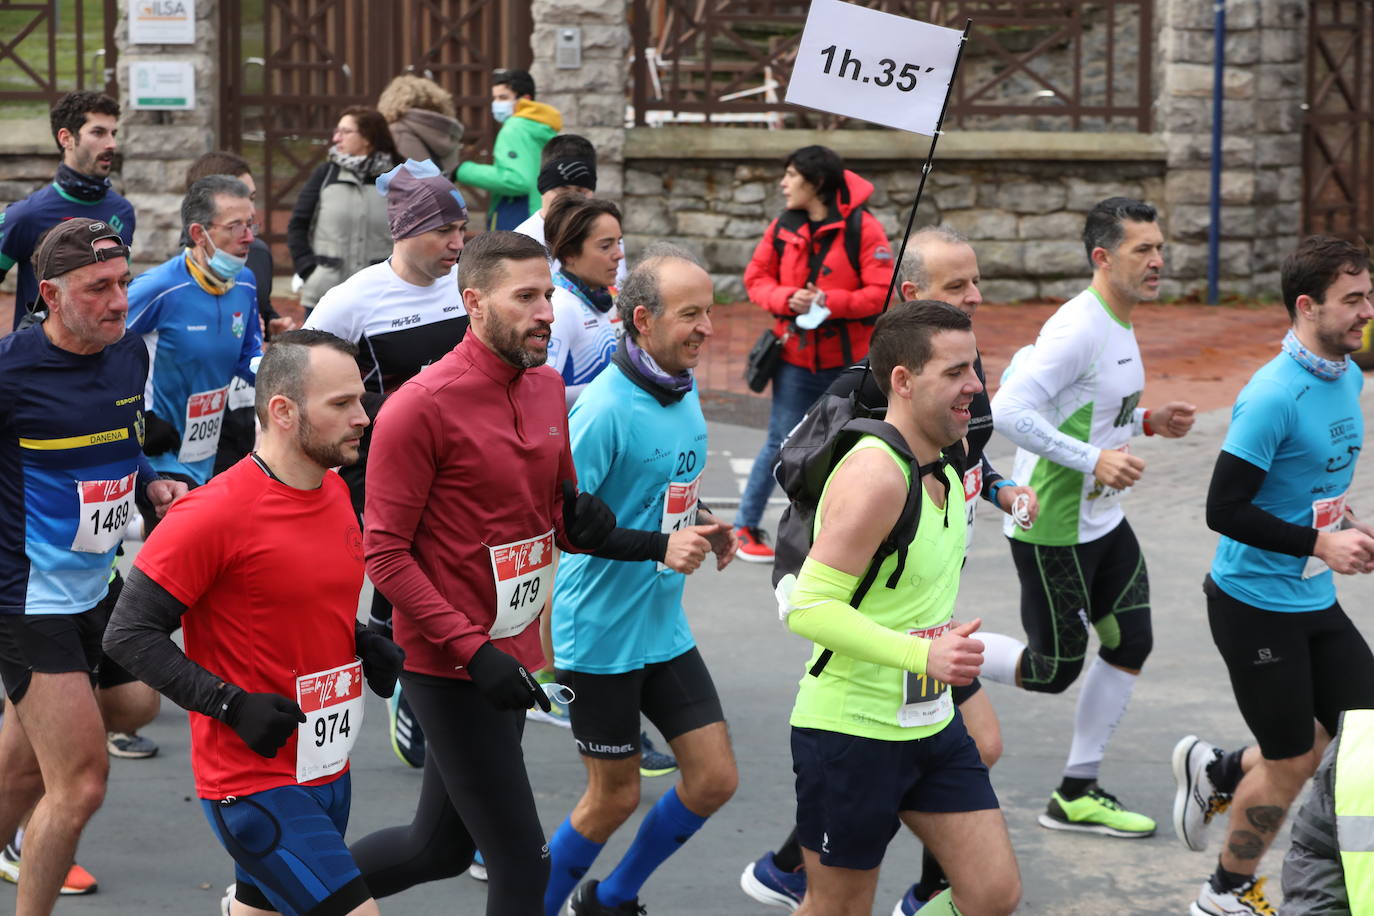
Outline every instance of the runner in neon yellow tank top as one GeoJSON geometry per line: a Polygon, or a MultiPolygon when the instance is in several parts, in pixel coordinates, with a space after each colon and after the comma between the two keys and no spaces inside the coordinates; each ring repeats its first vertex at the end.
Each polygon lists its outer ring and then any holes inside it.
{"type": "MultiPolygon", "coordinates": [[[[951,885],[922,907],[933,915],[1011,913],[1020,898],[1020,879],[1004,821],[977,750],[949,698],[948,686],[969,684],[982,666],[982,644],[970,637],[981,621],[954,625],[951,618],[963,552],[964,528],[959,478],[946,467],[918,476],[887,446],[864,439],[830,475],[819,510],[814,543],[783,609],[790,630],[835,653],[823,672],[805,675],[791,721],[798,808],[797,836],[803,849],[808,881],[801,916],[857,916],[871,913],[881,859],[900,822],[905,822],[944,865],[951,885]],[[848,602],[878,547],[895,524],[913,483],[923,488],[920,526],[907,552],[907,568],[895,590],[875,589],[854,608],[848,602]]],[[[876,323],[870,354],[872,370],[889,402],[887,420],[900,434],[921,466],[930,465],[968,430],[970,401],[982,387],[973,370],[976,348],[968,316],[945,303],[927,301],[895,305],[876,323]]]]}
{"type": "Polygon", "coordinates": [[[1079,677],[1087,654],[1089,622],[1096,631],[1101,645],[1080,692],[1072,741],[1062,779],[1038,822],[1048,828],[1136,838],[1152,835],[1156,825],[1149,816],[1130,811],[1096,784],[1103,756],[1153,644],[1145,560],[1120,503],[1145,470],[1144,460],[1128,451],[1134,433],[1180,438],[1192,427],[1195,407],[1175,401],[1151,411],[1139,406],[1145,378],[1130,316],[1136,304],[1158,298],[1164,241],[1153,206],[1128,198],[1111,198],[1096,205],[1087,217],[1083,242],[1094,272],[1091,287],[1061,307],[1044,325],[1030,354],[1020,354],[992,403],[995,428],[1019,446],[1013,475],[1034,487],[1040,499],[1040,517],[1029,530],[1006,529],[1021,585],[1021,613],[1029,645],[1001,634],[986,634],[985,679],[1039,692],[1062,693],[1079,677]]]}

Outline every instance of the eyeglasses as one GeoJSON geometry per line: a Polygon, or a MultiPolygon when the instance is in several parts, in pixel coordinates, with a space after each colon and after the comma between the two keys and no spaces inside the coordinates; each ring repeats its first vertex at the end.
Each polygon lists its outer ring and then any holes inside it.
{"type": "Polygon", "coordinates": [[[346,135],[359,133],[360,131],[354,128],[336,127],[333,132],[334,135],[339,135],[341,134],[346,135]]]}
{"type": "Polygon", "coordinates": [[[241,236],[246,231],[254,235],[260,234],[262,227],[260,223],[256,222],[245,223],[237,220],[226,224],[212,223],[206,223],[207,226],[224,229],[235,237],[241,236]]]}

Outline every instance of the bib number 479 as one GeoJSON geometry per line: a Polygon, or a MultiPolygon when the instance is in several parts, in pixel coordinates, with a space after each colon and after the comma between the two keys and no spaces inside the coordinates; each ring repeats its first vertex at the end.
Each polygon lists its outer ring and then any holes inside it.
{"type": "Polygon", "coordinates": [[[513,611],[517,611],[528,604],[533,603],[537,600],[540,588],[540,578],[532,578],[515,584],[508,607],[513,611]]]}

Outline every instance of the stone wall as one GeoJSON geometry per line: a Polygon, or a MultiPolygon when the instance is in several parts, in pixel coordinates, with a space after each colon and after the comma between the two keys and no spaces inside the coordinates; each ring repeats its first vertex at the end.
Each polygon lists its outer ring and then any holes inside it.
{"type": "Polygon", "coordinates": [[[218,147],[216,139],[219,99],[218,66],[218,0],[198,0],[195,45],[129,45],[127,17],[121,16],[116,35],[119,57],[121,97],[120,144],[122,155],[122,190],[136,209],[138,220],[135,241],[133,270],[135,274],[170,258],[178,249],[181,229],[180,214],[186,171],[197,157],[218,147]],[[134,111],[129,109],[129,63],[150,58],[191,61],[196,71],[196,108],[188,111],[134,111]]]}
{"type": "Polygon", "coordinates": [[[627,0],[533,0],[532,11],[535,25],[530,39],[535,58],[530,71],[539,89],[539,99],[557,107],[564,117],[564,132],[584,135],[596,146],[598,153],[598,193],[614,198],[621,194],[627,69],[626,61],[630,43],[627,0]],[[556,69],[554,58],[555,34],[560,26],[580,26],[582,35],[582,66],[577,69],[556,69]]]}
{"type": "MultiPolygon", "coordinates": [[[[1293,246],[1302,226],[1302,149],[1303,105],[1306,94],[1307,0],[1243,0],[1228,4],[1224,78],[1221,195],[1220,287],[1229,293],[1277,295],[1279,261],[1293,246]]],[[[1211,0],[1164,0],[1159,46],[1162,51],[1155,120],[1168,152],[1165,200],[1172,218],[1168,226],[1172,274],[1205,277],[1209,222],[1214,40],[1213,13],[1211,0]]]]}
{"type": "MultiPolygon", "coordinates": [[[[1085,211],[1102,198],[1122,193],[1158,202],[1164,191],[1164,150],[1150,138],[1139,135],[1055,135],[1055,143],[1039,133],[961,133],[945,137],[922,196],[916,226],[945,222],[965,232],[977,246],[985,296],[997,302],[1051,296],[1067,298],[1081,291],[1090,271],[1080,239],[1085,211]]],[[[789,150],[815,141],[840,150],[849,167],[876,185],[869,206],[897,246],[917,189],[928,140],[885,143],[881,150],[859,144],[863,134],[715,129],[710,145],[693,141],[703,136],[699,128],[666,127],[631,130],[627,141],[624,203],[626,243],[630,256],[651,239],[671,239],[695,250],[707,263],[721,297],[744,298],[742,274],[770,219],[781,210],[781,161],[789,150]]],[[[1165,295],[1181,295],[1190,285],[1175,278],[1165,285],[1165,295]]]]}

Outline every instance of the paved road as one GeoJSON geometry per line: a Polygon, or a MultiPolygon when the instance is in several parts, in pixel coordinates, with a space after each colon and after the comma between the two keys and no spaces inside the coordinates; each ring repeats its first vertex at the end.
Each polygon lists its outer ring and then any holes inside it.
{"type": "MultiPolygon", "coordinates": [[[[1145,479],[1128,500],[1128,513],[1147,553],[1154,595],[1155,650],[1104,767],[1102,783],[1133,807],[1156,816],[1163,829],[1154,839],[1125,841],[1044,831],[1034,821],[1063,765],[1077,690],[1056,697],[1022,694],[994,685],[989,690],[1004,724],[1006,754],[992,775],[1006,812],[1025,883],[1022,912],[1049,914],[1182,914],[1217,853],[1188,854],[1167,827],[1173,791],[1168,755],[1180,734],[1194,730],[1226,746],[1248,738],[1207,630],[1199,585],[1216,541],[1203,524],[1204,490],[1229,415],[1217,410],[1204,416],[1187,440],[1139,439],[1133,447],[1148,463],[1145,479]]],[[[742,775],[738,796],[646,886],[642,899],[653,916],[770,913],[742,895],[736,883],[743,864],[780,842],[791,820],[792,793],[786,722],[808,647],[778,624],[765,568],[739,563],[724,572],[694,575],[687,590],[688,612],[730,718],[742,775]]],[[[63,900],[60,914],[211,914],[232,872],[193,799],[184,714],[168,708],[146,732],[162,745],[162,755],[150,761],[113,761],[110,795],[85,836],[79,860],[98,876],[102,890],[92,898],[63,900]]],[[[353,836],[410,818],[419,776],[398,763],[385,740],[385,706],[369,694],[368,723],[354,756],[353,836]]],[[[1005,543],[985,505],[959,601],[962,616],[982,615],[988,627],[1019,634],[1015,575],[1005,543]]],[[[551,831],[577,799],[583,771],[566,731],[532,724],[524,743],[546,829],[551,831]]],[[[706,479],[708,498],[735,497],[762,432],[718,423],[711,426],[715,462],[706,479]]],[[[484,886],[462,876],[384,901],[384,913],[445,914],[483,913],[484,886]]],[[[885,915],[919,867],[919,844],[903,834],[891,845],[874,912],[885,915]]],[[[1341,581],[1342,599],[1360,625],[1367,621],[1374,580],[1341,581]]],[[[628,842],[634,823],[607,848],[592,874],[603,877],[628,842]]],[[[644,782],[644,808],[671,785],[670,778],[644,782]]],[[[991,454],[998,466],[1010,467],[1010,448],[995,437],[991,454]]],[[[1368,484],[1358,485],[1355,505],[1374,506],[1368,484]]],[[[0,912],[12,907],[13,888],[0,885],[0,912]]],[[[1265,871],[1277,877],[1278,856],[1270,854],[1265,871]]]]}

